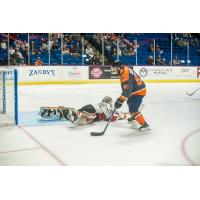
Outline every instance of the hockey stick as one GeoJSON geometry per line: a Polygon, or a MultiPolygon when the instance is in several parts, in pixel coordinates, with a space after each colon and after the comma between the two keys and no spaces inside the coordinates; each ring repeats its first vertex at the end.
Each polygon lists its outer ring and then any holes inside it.
{"type": "Polygon", "coordinates": [[[105,127],[103,131],[101,132],[91,132],[90,135],[93,136],[100,136],[104,135],[105,132],[108,126],[112,119],[112,118],[116,111],[116,107],[113,112],[112,113],[112,114],[105,127]]]}
{"type": "Polygon", "coordinates": [[[200,87],[198,88],[194,91],[190,93],[188,92],[185,93],[189,96],[192,96],[194,94],[198,91],[200,90],[200,87]]]}

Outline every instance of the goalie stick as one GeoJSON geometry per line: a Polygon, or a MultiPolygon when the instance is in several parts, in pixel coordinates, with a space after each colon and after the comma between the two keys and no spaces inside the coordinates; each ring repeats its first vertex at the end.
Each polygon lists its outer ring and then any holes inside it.
{"type": "Polygon", "coordinates": [[[200,87],[198,88],[194,91],[189,93],[190,92],[186,92],[186,93],[188,96],[192,96],[194,94],[198,91],[200,90],[200,87]]]}
{"type": "Polygon", "coordinates": [[[116,111],[116,107],[113,112],[112,113],[112,114],[105,127],[103,131],[101,132],[91,132],[90,135],[93,136],[100,136],[104,135],[105,132],[108,126],[112,119],[112,118],[116,111]]]}

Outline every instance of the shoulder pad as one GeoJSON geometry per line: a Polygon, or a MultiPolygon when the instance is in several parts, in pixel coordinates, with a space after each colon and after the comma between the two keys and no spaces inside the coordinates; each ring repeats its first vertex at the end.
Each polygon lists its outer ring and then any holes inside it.
{"type": "Polygon", "coordinates": [[[123,83],[129,80],[129,68],[127,67],[123,67],[120,71],[120,82],[123,83]]]}

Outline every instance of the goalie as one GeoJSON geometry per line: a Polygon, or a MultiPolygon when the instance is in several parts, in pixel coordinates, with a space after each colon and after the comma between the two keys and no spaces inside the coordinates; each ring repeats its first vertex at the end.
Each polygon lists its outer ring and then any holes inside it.
{"type": "MultiPolygon", "coordinates": [[[[105,96],[100,103],[99,103],[95,106],[91,104],[86,105],[81,108],[77,110],[73,108],[63,107],[65,106],[53,107],[41,107],[40,110],[39,114],[42,119],[47,120],[68,120],[76,126],[81,126],[89,124],[96,121],[109,120],[113,111],[113,102],[111,97],[107,96],[105,96]]],[[[112,117],[111,121],[120,120],[126,119],[128,114],[121,112],[116,112],[112,117]]]]}

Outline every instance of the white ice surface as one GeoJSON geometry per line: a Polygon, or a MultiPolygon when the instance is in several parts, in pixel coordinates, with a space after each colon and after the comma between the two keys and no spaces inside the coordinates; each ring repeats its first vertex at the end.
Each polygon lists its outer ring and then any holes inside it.
{"type": "MultiPolygon", "coordinates": [[[[129,124],[125,121],[119,121],[111,124],[108,128],[104,136],[98,137],[89,136],[91,131],[102,131],[107,122],[99,122],[83,127],[73,128],[69,128],[67,121],[65,125],[24,127],[4,128],[0,128],[0,165],[200,165],[200,92],[190,97],[185,94],[186,91],[192,91],[200,87],[199,83],[156,83],[147,85],[148,93],[144,100],[145,106],[142,112],[145,118],[152,128],[151,132],[141,134],[131,128],[129,124]]],[[[19,86],[19,111],[38,111],[40,106],[57,106],[61,105],[79,108],[88,103],[94,104],[99,102],[104,96],[109,95],[116,99],[119,95],[121,91],[119,84],[103,84],[99,85],[91,84],[83,84],[79,85],[52,85],[30,86],[19,86]]],[[[125,102],[121,110],[128,112],[127,107],[125,102]]]]}

